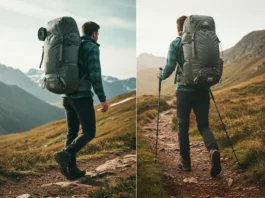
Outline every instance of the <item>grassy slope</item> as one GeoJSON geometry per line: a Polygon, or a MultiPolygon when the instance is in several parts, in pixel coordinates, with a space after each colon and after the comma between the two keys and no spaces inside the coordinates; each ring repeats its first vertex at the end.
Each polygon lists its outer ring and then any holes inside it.
{"type": "MultiPolygon", "coordinates": [[[[24,133],[20,133],[8,135],[2,135],[0,141],[0,178],[14,172],[31,171],[39,167],[53,165],[53,153],[63,149],[66,132],[66,120],[60,120],[58,121],[49,123],[24,133]]],[[[136,145],[135,138],[136,124],[136,100],[134,99],[110,108],[107,113],[96,112],[97,120],[97,131],[96,138],[83,149],[79,154],[79,158],[85,158],[87,159],[108,154],[110,152],[116,152],[128,149],[135,149],[136,145]]],[[[109,101],[110,104],[114,103],[135,95],[135,92],[131,92],[117,97],[109,101]]],[[[101,108],[100,106],[96,106],[95,109],[101,108]]]]}
{"type": "MultiPolygon", "coordinates": [[[[144,126],[149,122],[156,117],[157,113],[157,97],[145,95],[144,96],[137,98],[137,132],[138,130],[137,137],[137,191],[138,195],[141,195],[141,198],[151,198],[156,197],[167,198],[169,197],[166,193],[163,188],[162,181],[159,168],[154,162],[154,154],[151,150],[151,148],[145,140],[143,136],[140,132],[143,126],[144,126]]],[[[166,102],[167,97],[161,97],[161,112],[169,108],[169,106],[166,102]]]]}
{"type": "Polygon", "coordinates": [[[265,67],[260,68],[262,69],[257,70],[257,67],[261,65],[265,62],[265,56],[258,58],[253,57],[246,60],[247,59],[237,60],[237,61],[230,64],[225,65],[224,71],[221,83],[216,85],[214,89],[221,89],[241,83],[249,80],[265,73],[265,67]]]}
{"type": "MultiPolygon", "coordinates": [[[[217,102],[227,127],[232,140],[238,153],[240,162],[248,166],[246,174],[254,180],[260,179],[265,183],[265,149],[264,151],[265,143],[265,106],[264,102],[265,96],[265,74],[248,81],[226,89],[218,91],[216,93],[217,102]]],[[[210,117],[211,118],[210,122],[215,132],[219,145],[224,149],[224,153],[233,159],[232,153],[227,141],[225,134],[221,130],[221,126],[217,116],[216,111],[211,111],[210,117]]]]}

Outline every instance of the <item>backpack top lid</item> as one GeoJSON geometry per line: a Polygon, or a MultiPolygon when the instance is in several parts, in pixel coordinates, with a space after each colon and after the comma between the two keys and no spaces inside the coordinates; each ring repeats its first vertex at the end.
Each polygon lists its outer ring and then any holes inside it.
{"type": "Polygon", "coordinates": [[[205,29],[216,32],[215,31],[215,23],[213,17],[209,16],[199,15],[192,15],[188,16],[184,23],[183,30],[183,32],[189,32],[193,33],[198,31],[202,29],[205,29]]]}
{"type": "Polygon", "coordinates": [[[62,36],[65,36],[66,34],[73,33],[77,33],[79,36],[79,32],[77,24],[75,20],[71,17],[65,17],[67,16],[63,17],[62,17],[54,19],[48,22],[47,27],[47,32],[57,33],[62,36]]]}

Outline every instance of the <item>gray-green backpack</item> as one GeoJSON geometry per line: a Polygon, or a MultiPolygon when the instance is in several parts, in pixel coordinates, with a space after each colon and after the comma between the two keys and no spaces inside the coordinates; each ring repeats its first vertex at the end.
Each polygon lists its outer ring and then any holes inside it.
{"type": "Polygon", "coordinates": [[[80,42],[80,36],[79,31],[77,25],[75,21],[72,17],[61,17],[48,22],[47,29],[43,28],[39,28],[38,34],[39,40],[44,41],[44,45],[43,49],[42,58],[40,65],[40,69],[43,61],[44,65],[45,77],[43,83],[43,87],[52,92],[58,94],[66,94],[75,92],[79,90],[81,91],[89,89],[87,88],[90,86],[85,84],[90,84],[85,80],[85,74],[80,80],[79,76],[78,59],[79,48],[80,42]]]}
{"type": "Polygon", "coordinates": [[[182,47],[184,58],[184,62],[183,69],[179,66],[177,68],[181,70],[181,74],[179,78],[179,84],[187,85],[192,87],[201,88],[206,88],[212,86],[216,84],[220,81],[223,71],[223,62],[220,58],[219,44],[220,42],[216,34],[215,29],[215,23],[213,18],[209,16],[192,15],[188,16],[184,23],[183,30],[181,37],[182,47]]]}

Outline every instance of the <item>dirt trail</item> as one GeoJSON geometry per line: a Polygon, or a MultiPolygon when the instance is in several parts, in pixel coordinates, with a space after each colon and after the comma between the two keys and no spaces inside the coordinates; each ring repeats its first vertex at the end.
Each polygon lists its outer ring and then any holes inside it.
{"type": "Polygon", "coordinates": [[[33,198],[45,197],[64,198],[79,198],[88,197],[88,193],[92,191],[96,190],[104,186],[106,180],[110,180],[114,178],[127,178],[131,175],[135,174],[136,155],[134,150],[130,150],[119,153],[114,154],[110,154],[107,156],[92,159],[88,160],[78,160],[78,166],[83,170],[87,170],[86,176],[74,181],[68,180],[62,176],[56,168],[47,168],[38,171],[38,174],[30,176],[17,176],[16,178],[8,179],[8,181],[3,184],[0,184],[0,197],[7,198],[11,198],[20,196],[24,198],[32,197],[33,198]]]}
{"type": "MultiPolygon", "coordinates": [[[[208,154],[203,142],[190,140],[192,167],[192,172],[183,172],[177,169],[177,165],[179,158],[178,134],[171,129],[173,113],[175,109],[170,110],[160,114],[160,127],[158,149],[158,153],[159,157],[158,164],[162,171],[162,179],[165,186],[165,190],[173,197],[183,197],[185,198],[194,197],[198,198],[203,197],[211,198],[224,197],[238,198],[236,197],[260,197],[258,198],[265,197],[265,192],[258,187],[248,181],[244,176],[242,171],[237,170],[233,170],[228,165],[228,159],[221,157],[222,169],[222,173],[216,178],[211,178],[209,173],[210,171],[210,164],[208,154]]],[[[142,132],[154,151],[155,148],[156,120],[154,120],[143,128],[142,132]]]]}

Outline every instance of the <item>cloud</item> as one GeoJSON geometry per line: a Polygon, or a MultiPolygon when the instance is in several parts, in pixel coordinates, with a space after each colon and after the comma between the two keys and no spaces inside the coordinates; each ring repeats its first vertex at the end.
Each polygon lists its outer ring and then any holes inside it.
{"type": "MultiPolygon", "coordinates": [[[[57,6],[61,3],[56,1],[57,3],[52,2],[53,8],[49,8],[32,4],[26,1],[18,0],[0,0],[0,8],[2,8],[19,14],[35,18],[42,18],[40,19],[47,18],[55,18],[63,16],[72,16],[78,23],[82,23],[87,20],[87,16],[86,18],[81,16],[75,15],[69,12],[64,11],[63,9],[57,9],[61,7],[62,6],[57,6]]],[[[124,29],[135,30],[135,21],[128,21],[121,18],[119,18],[111,16],[96,16],[94,20],[97,20],[100,24],[104,26],[108,26],[116,28],[120,28],[124,29]]]]}

